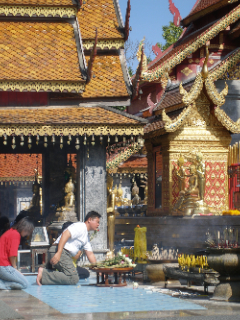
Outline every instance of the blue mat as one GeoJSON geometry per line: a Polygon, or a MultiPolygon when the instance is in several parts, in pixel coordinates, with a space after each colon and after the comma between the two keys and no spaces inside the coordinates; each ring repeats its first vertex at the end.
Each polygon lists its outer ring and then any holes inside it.
{"type": "Polygon", "coordinates": [[[205,308],[196,304],[160,293],[153,292],[138,288],[134,290],[131,286],[118,288],[101,287],[97,287],[93,285],[96,281],[95,278],[90,278],[86,280],[80,280],[76,286],[38,286],[36,283],[36,277],[34,276],[27,277],[30,285],[25,291],[38,299],[64,314],[81,313],[117,312],[156,311],[196,310],[204,310],[205,308]]]}

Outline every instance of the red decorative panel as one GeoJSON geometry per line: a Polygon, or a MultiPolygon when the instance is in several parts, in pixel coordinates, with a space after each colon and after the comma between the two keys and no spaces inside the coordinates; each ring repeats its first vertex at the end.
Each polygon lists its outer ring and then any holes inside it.
{"type": "Polygon", "coordinates": [[[205,196],[205,200],[206,204],[210,207],[216,208],[220,208],[225,207],[226,201],[226,196],[225,192],[226,188],[226,165],[228,165],[224,162],[209,162],[205,161],[206,169],[206,179],[205,196]]]}

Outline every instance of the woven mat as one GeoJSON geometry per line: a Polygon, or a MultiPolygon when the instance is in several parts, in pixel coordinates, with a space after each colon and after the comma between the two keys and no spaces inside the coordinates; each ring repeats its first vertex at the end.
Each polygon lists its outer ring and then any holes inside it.
{"type": "Polygon", "coordinates": [[[0,319],[24,319],[24,317],[23,317],[12,308],[7,305],[7,304],[2,301],[0,301],[0,319]]]}

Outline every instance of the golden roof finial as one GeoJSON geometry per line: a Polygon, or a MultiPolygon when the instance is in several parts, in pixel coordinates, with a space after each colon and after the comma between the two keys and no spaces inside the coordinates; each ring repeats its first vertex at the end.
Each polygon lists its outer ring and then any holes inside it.
{"type": "Polygon", "coordinates": [[[208,69],[207,65],[209,56],[209,52],[207,44],[206,46],[206,57],[204,61],[204,63],[202,69],[202,75],[205,80],[208,76],[208,69]]]}

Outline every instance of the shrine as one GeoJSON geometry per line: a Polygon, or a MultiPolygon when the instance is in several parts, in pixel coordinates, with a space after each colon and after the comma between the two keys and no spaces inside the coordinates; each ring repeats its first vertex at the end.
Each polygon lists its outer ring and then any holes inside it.
{"type": "MultiPolygon", "coordinates": [[[[128,39],[129,28],[130,2],[127,9],[124,25],[117,0],[109,1],[90,0],[38,1],[18,0],[16,1],[1,1],[0,14],[1,63],[0,90],[0,134],[1,154],[8,158],[9,155],[19,155],[19,163],[23,154],[39,154],[39,165],[42,169],[41,176],[42,200],[41,215],[43,225],[66,218],[83,221],[86,214],[91,210],[96,210],[102,215],[100,231],[93,241],[94,252],[100,257],[107,251],[107,209],[106,176],[106,148],[113,143],[124,143],[126,147],[139,145],[141,141],[146,120],[125,113],[115,108],[130,105],[131,85],[124,54],[124,42],[128,39]],[[75,168],[70,164],[68,155],[70,155],[75,168]]],[[[39,208],[39,196],[37,192],[32,202],[39,208]]],[[[14,219],[17,213],[16,209],[9,220],[14,219]]],[[[4,160],[0,165],[4,168],[4,160]]],[[[28,166],[25,161],[22,166],[28,166]]],[[[8,213],[3,210],[2,215],[8,213]]]]}

